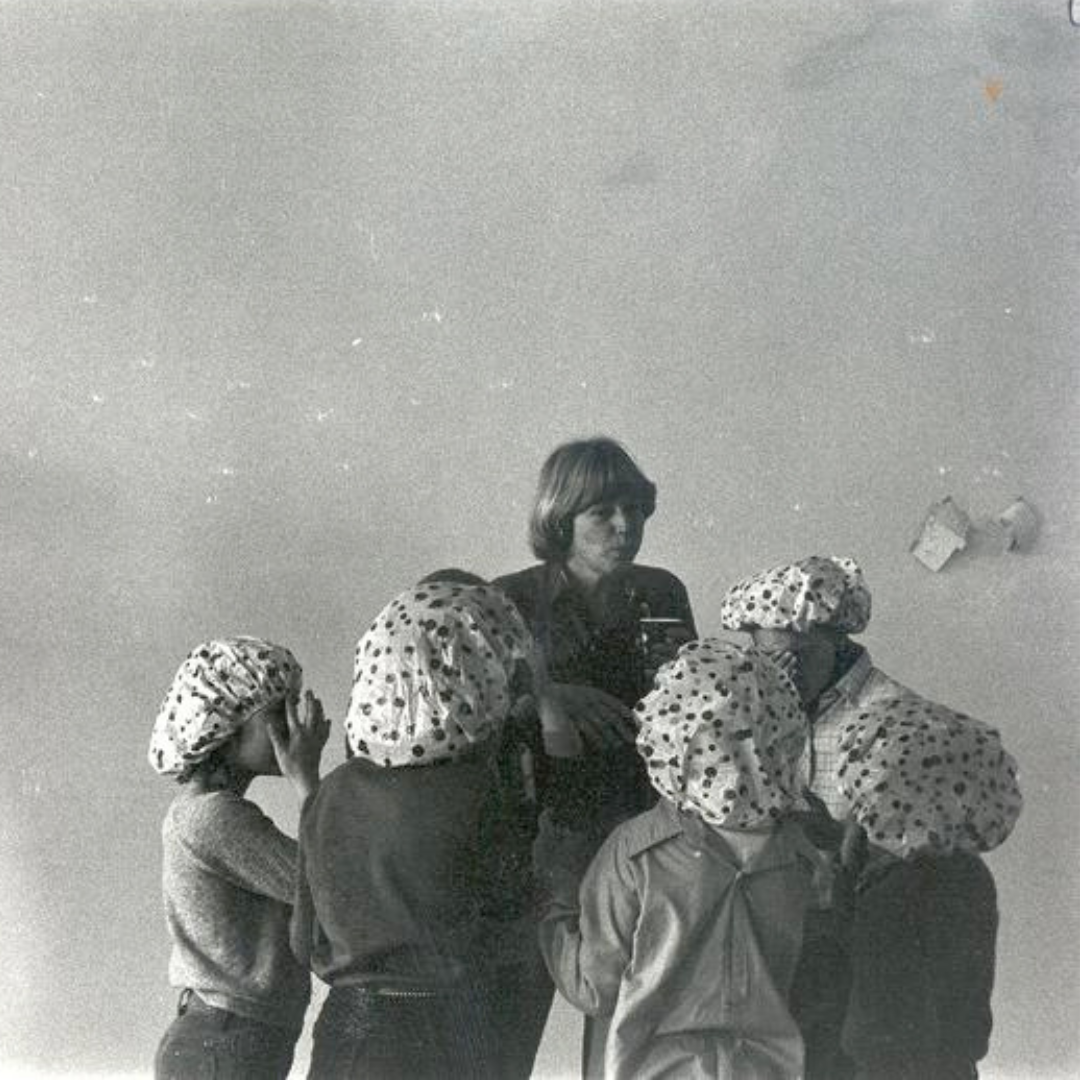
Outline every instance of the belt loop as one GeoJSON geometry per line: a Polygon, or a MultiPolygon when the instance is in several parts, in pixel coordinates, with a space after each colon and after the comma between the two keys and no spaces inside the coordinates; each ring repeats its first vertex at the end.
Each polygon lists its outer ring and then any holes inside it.
{"type": "Polygon", "coordinates": [[[179,997],[177,1015],[181,1016],[185,1014],[189,1006],[189,1004],[194,992],[191,988],[184,988],[179,997]]]}

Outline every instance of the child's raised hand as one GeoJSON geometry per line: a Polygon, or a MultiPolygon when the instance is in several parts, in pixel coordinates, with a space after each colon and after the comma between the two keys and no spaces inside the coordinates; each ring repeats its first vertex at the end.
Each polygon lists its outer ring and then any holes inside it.
{"type": "Polygon", "coordinates": [[[291,699],[286,701],[286,722],[283,730],[278,724],[268,724],[268,731],[281,774],[292,783],[302,801],[317,788],[319,781],[319,762],[330,731],[330,722],[325,716],[322,704],[310,690],[305,692],[302,712],[298,709],[296,701],[291,699]]]}

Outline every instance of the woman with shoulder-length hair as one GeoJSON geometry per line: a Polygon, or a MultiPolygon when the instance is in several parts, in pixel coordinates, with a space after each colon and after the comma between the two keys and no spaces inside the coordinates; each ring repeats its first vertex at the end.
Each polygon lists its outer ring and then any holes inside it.
{"type": "Polygon", "coordinates": [[[590,438],[561,444],[543,464],[529,523],[529,541],[540,564],[496,579],[525,615],[545,655],[550,676],[558,685],[563,704],[580,726],[582,736],[594,747],[625,748],[624,757],[642,782],[638,793],[628,789],[620,772],[612,789],[594,793],[605,808],[620,816],[643,810],[640,799],[652,799],[632,745],[632,706],[648,691],[655,668],[673,655],[679,643],[696,635],[688,594],[681,581],[667,570],[636,564],[646,522],[656,510],[656,488],[621,444],[610,438],[590,438]],[[654,620],[661,633],[651,633],[643,651],[642,618],[654,620]]]}
{"type": "MultiPolygon", "coordinates": [[[[643,539],[645,524],[656,509],[656,488],[617,440],[601,437],[568,442],[554,449],[542,467],[529,523],[529,541],[539,564],[495,580],[523,613],[545,657],[553,694],[586,745],[586,760],[570,788],[546,769],[542,749],[535,766],[539,803],[570,824],[589,823],[598,843],[615,824],[648,808],[655,800],[645,769],[635,750],[634,704],[649,690],[656,669],[697,633],[686,588],[672,572],[635,563],[643,539]]],[[[516,1016],[511,1023],[521,1054],[521,1069],[513,1074],[528,1076],[551,1001],[552,985],[543,969],[534,987],[527,989],[525,977],[514,995],[516,1016]]]]}

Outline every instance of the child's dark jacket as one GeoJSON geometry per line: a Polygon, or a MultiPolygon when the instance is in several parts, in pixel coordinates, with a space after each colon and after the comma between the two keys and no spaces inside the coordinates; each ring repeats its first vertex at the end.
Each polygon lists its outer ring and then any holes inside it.
{"type": "Polygon", "coordinates": [[[993,877],[981,859],[973,855],[957,854],[899,861],[888,857],[867,869],[857,893],[851,945],[853,984],[843,1035],[844,1049],[857,1062],[861,1076],[918,1076],[925,1080],[972,1075],[971,1066],[986,1054],[991,1030],[991,998],[998,917],[993,877]]]}

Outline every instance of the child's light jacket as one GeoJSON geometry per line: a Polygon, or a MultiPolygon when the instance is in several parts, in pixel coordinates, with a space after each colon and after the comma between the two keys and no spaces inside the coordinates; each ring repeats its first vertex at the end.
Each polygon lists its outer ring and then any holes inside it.
{"type": "Polygon", "coordinates": [[[576,894],[566,886],[550,899],[541,924],[541,945],[556,984],[564,996],[607,1028],[603,1075],[612,1080],[647,1080],[658,1077],[789,1080],[802,1074],[803,1044],[786,1002],[800,949],[804,912],[811,901],[814,850],[796,826],[782,825],[743,868],[718,833],[663,799],[655,808],[618,826],[600,849],[576,894]]]}

